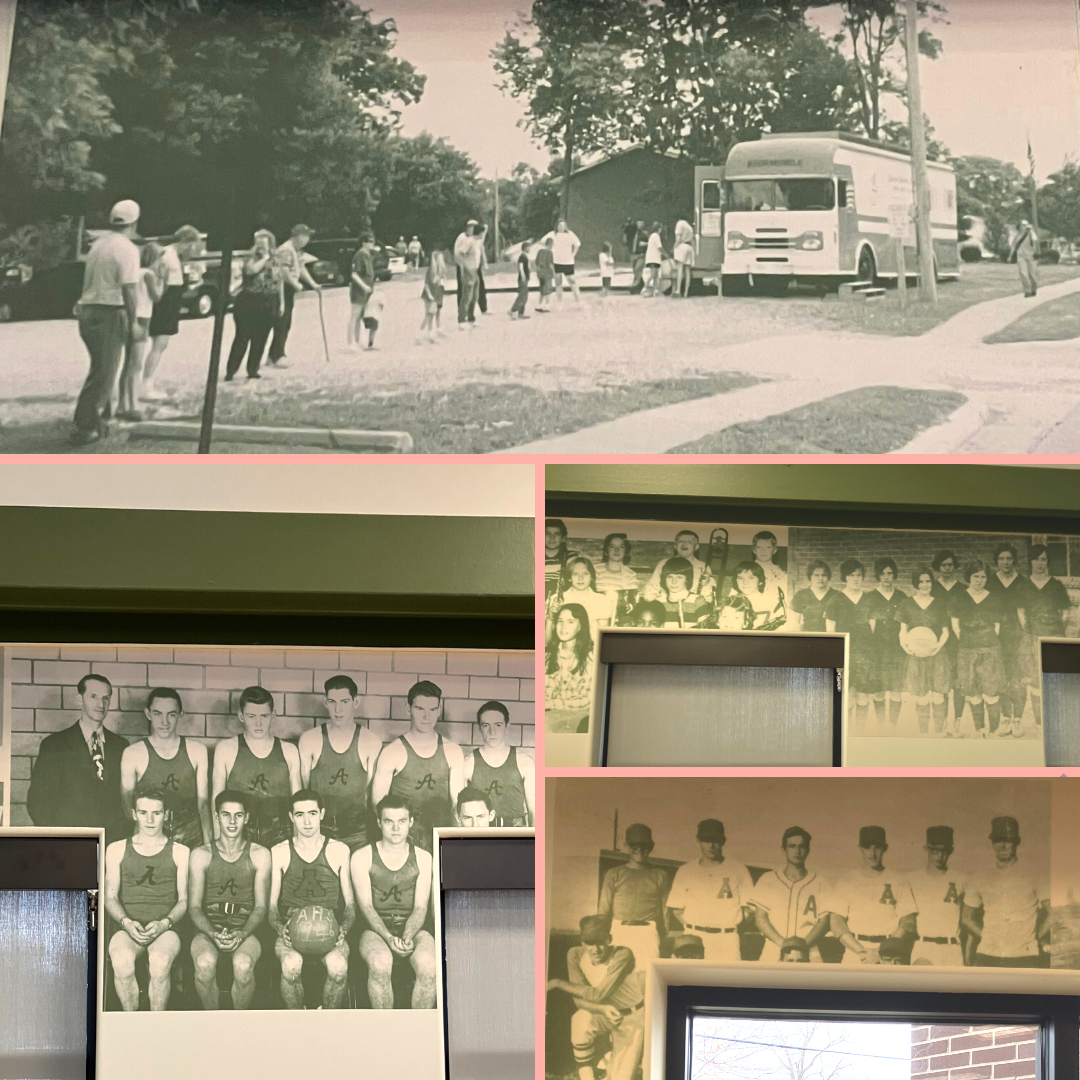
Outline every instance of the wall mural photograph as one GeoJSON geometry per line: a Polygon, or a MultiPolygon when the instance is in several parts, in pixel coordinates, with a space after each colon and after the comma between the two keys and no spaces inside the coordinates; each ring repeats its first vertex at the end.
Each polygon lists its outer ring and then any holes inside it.
{"type": "Polygon", "coordinates": [[[530,652],[48,645],[4,648],[4,730],[11,732],[10,821],[20,827],[103,827],[106,841],[103,901],[106,923],[105,1009],[114,1011],[313,1008],[435,1009],[438,967],[432,907],[432,829],[439,827],[504,827],[534,825],[534,667],[530,652]]]}

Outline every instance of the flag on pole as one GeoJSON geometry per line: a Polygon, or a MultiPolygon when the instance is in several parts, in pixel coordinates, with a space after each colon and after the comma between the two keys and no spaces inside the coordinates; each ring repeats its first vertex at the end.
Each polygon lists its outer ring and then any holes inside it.
{"type": "Polygon", "coordinates": [[[1027,139],[1027,157],[1029,165],[1029,172],[1032,177],[1034,177],[1035,171],[1035,160],[1029,134],[1028,132],[1027,139]]]}

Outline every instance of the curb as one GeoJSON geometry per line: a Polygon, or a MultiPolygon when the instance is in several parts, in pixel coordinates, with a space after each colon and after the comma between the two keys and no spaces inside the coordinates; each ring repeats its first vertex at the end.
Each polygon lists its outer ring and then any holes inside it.
{"type": "MultiPolygon", "coordinates": [[[[320,447],[330,450],[347,450],[355,452],[408,453],[413,452],[413,439],[409,433],[392,431],[338,430],[315,428],[286,428],[229,424],[214,424],[213,437],[223,441],[290,446],[320,447]]],[[[129,439],[198,441],[201,429],[200,423],[189,421],[142,421],[128,429],[129,439]]]]}
{"type": "Polygon", "coordinates": [[[891,453],[899,455],[912,454],[926,455],[954,453],[966,441],[984,427],[989,418],[989,410],[981,396],[971,396],[941,424],[921,432],[905,446],[891,453]]]}

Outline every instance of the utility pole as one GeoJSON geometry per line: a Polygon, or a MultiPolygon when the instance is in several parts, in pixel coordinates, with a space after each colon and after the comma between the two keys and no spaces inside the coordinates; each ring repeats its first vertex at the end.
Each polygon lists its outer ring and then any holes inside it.
{"type": "Polygon", "coordinates": [[[911,158],[916,210],[916,223],[919,264],[919,299],[936,304],[937,296],[931,222],[931,198],[927,167],[926,136],[921,98],[919,72],[918,17],[917,0],[905,0],[905,31],[909,124],[911,136],[911,158]]]}
{"type": "Polygon", "coordinates": [[[501,255],[500,218],[500,204],[499,183],[498,170],[495,171],[494,192],[494,241],[495,245],[494,256],[494,262],[499,262],[501,255]]]}

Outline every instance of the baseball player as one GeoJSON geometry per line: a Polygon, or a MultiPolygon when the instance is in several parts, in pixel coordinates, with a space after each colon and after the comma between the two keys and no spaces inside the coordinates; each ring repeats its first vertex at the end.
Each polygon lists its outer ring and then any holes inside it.
{"type": "Polygon", "coordinates": [[[961,919],[969,935],[965,945],[968,963],[980,966],[1009,967],[1036,967],[1046,962],[1040,954],[1040,944],[1048,944],[1050,930],[1048,881],[1025,872],[1018,862],[1017,849],[1020,842],[1019,826],[1015,818],[1005,816],[992,819],[990,839],[994,849],[995,867],[986,873],[974,876],[968,885],[961,919]]]}
{"type": "Polygon", "coordinates": [[[581,945],[571,948],[567,956],[568,980],[548,979],[547,990],[563,990],[573,997],[577,1008],[571,1019],[571,1040],[580,1080],[595,1080],[595,1065],[602,1055],[606,1044],[610,1041],[610,1056],[606,1073],[607,1080],[632,1080],[642,1060],[644,991],[642,973],[635,970],[634,957],[630,949],[612,944],[610,918],[601,914],[580,919],[581,945]]]}
{"type": "Polygon", "coordinates": [[[787,939],[799,938],[806,944],[809,960],[822,962],[816,942],[828,932],[830,923],[828,911],[820,906],[819,896],[823,894],[824,884],[816,873],[808,871],[805,864],[810,849],[811,835],[799,826],[792,826],[784,832],[781,845],[786,860],[783,870],[769,870],[759,878],[750,895],[750,902],[758,930],[766,939],[760,959],[765,962],[775,962],[782,959],[782,949],[787,939]]]}
{"type": "Polygon", "coordinates": [[[676,872],[667,902],[670,915],[678,919],[686,931],[700,937],[704,947],[704,958],[710,962],[727,963],[741,960],[738,928],[743,919],[754,886],[747,867],[725,859],[723,853],[726,837],[723,823],[715,819],[705,819],[699,823],[696,836],[701,850],[701,858],[682,865],[676,872]]]}
{"type": "Polygon", "coordinates": [[[884,868],[883,858],[888,849],[885,830],[879,826],[865,826],[860,829],[859,844],[863,865],[860,870],[844,875],[834,883],[831,899],[825,902],[831,914],[831,931],[845,946],[843,964],[876,964],[880,962],[878,947],[890,937],[913,938],[916,932],[915,919],[918,910],[909,884],[905,875],[884,868]]]}
{"type": "Polygon", "coordinates": [[[960,919],[966,885],[962,877],[947,867],[953,851],[953,829],[947,826],[931,826],[926,831],[927,862],[925,870],[911,879],[913,893],[918,910],[917,921],[918,936],[911,953],[911,964],[961,967],[964,961],[960,943],[960,919]]]}
{"type": "Polygon", "coordinates": [[[599,898],[597,914],[610,917],[613,944],[631,949],[638,969],[643,969],[648,960],[659,958],[661,942],[664,936],[664,909],[669,880],[662,869],[648,864],[648,857],[654,846],[650,828],[642,824],[631,824],[626,831],[626,844],[631,856],[626,864],[610,868],[604,875],[599,898]]]}
{"type": "MultiPolygon", "coordinates": [[[[712,601],[715,590],[715,582],[710,568],[697,555],[700,545],[700,540],[696,533],[690,530],[683,530],[676,534],[673,546],[675,556],[682,557],[689,561],[693,569],[693,580],[688,591],[699,594],[703,600],[712,601]]],[[[641,594],[642,600],[663,600],[665,595],[662,571],[669,557],[665,557],[658,562],[641,594]]]]}
{"type": "Polygon", "coordinates": [[[790,963],[790,962],[809,963],[811,951],[805,939],[795,936],[784,939],[779,948],[779,957],[781,962],[790,963]]]}
{"type": "Polygon", "coordinates": [[[888,966],[903,966],[905,962],[906,945],[901,939],[891,937],[883,941],[878,948],[879,963],[888,966]]]}

